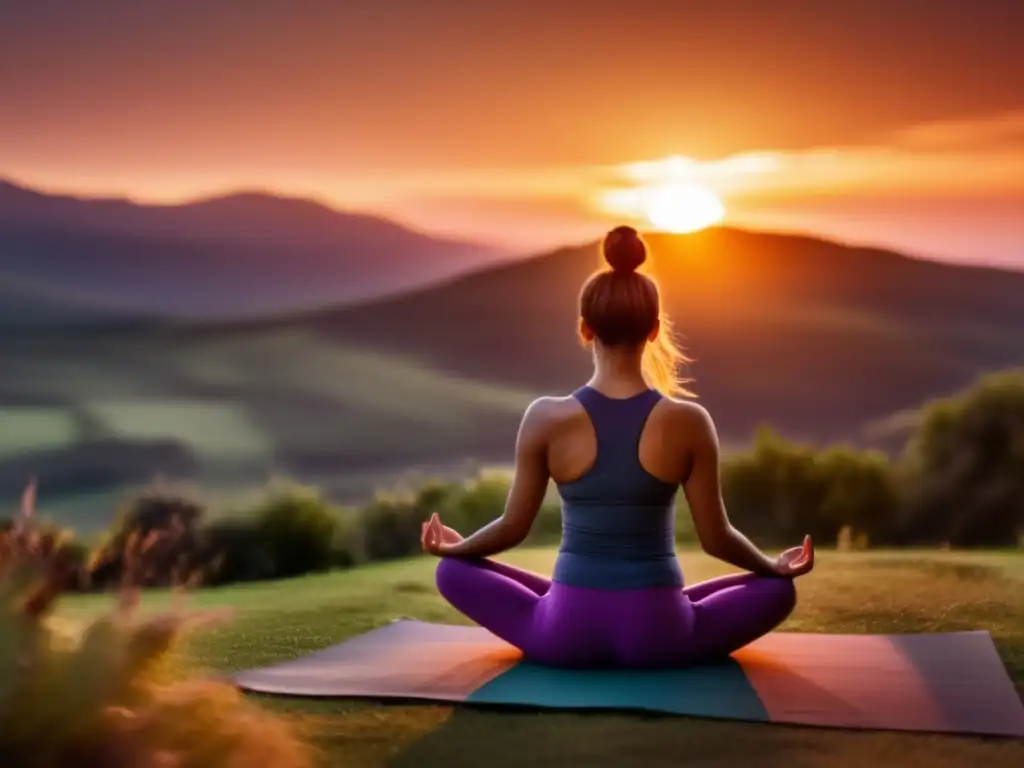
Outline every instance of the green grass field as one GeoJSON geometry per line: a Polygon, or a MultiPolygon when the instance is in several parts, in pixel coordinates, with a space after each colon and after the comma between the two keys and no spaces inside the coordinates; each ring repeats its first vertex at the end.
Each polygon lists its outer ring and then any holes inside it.
{"type": "Polygon", "coordinates": [[[154,440],[174,444],[195,461],[194,480],[212,491],[232,493],[259,487],[270,473],[285,474],[319,485],[341,502],[362,501],[390,485],[410,467],[441,474],[456,473],[468,457],[486,455],[493,444],[510,453],[519,417],[535,393],[491,382],[475,381],[396,354],[380,354],[338,344],[301,331],[236,334],[198,331],[180,336],[169,333],[96,339],[50,338],[31,343],[4,340],[0,350],[0,481],[21,485],[30,473],[40,478],[41,513],[87,537],[108,526],[117,501],[169,468],[159,458],[129,472],[117,458],[103,464],[113,470],[83,489],[54,482],[79,461],[91,467],[102,458],[91,441],[115,440],[138,445],[154,440]]]}
{"type": "MultiPolygon", "coordinates": [[[[342,766],[538,766],[587,765],[816,766],[917,765],[930,767],[984,765],[988,768],[1024,765],[1024,743],[1001,740],[831,730],[653,716],[492,711],[425,705],[384,705],[352,701],[280,699],[264,698],[266,705],[302,719],[324,751],[327,764],[342,766]]],[[[937,632],[984,628],[992,632],[1000,652],[1020,691],[1024,692],[1024,555],[1013,553],[886,552],[866,554],[823,553],[816,571],[802,581],[800,605],[783,630],[841,633],[937,632]]],[[[228,671],[300,656],[404,616],[455,623],[462,619],[437,595],[432,582],[432,559],[418,559],[286,581],[198,591],[190,597],[192,609],[232,606],[235,618],[228,625],[191,638],[183,652],[189,663],[217,671],[228,671]]],[[[90,596],[67,599],[61,617],[77,623],[110,606],[110,598],[90,596]]],[[[690,582],[724,573],[727,569],[697,553],[686,553],[682,559],[690,582]]],[[[512,553],[507,560],[541,572],[549,572],[555,552],[544,549],[512,553]]],[[[169,595],[156,593],[144,601],[144,611],[166,606],[169,595]]]]}
{"type": "Polygon", "coordinates": [[[307,451],[367,452],[384,455],[412,446],[427,454],[443,441],[458,438],[482,416],[519,416],[534,393],[463,378],[398,355],[374,353],[325,341],[314,334],[295,331],[246,335],[217,334],[92,340],[54,339],[0,349],[6,379],[0,383],[0,459],[26,450],[73,445],[84,422],[93,435],[138,439],[160,438],[179,441],[203,460],[266,459],[276,451],[292,447],[307,451]],[[24,398],[49,401],[52,405],[15,406],[24,398]]]}

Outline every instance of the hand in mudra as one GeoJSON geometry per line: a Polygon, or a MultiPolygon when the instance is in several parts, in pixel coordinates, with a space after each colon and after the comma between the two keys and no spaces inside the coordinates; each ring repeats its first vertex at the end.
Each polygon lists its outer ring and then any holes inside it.
{"type": "Polygon", "coordinates": [[[784,552],[775,560],[775,572],[780,576],[794,578],[810,572],[814,566],[814,551],[812,539],[808,534],[805,538],[802,546],[789,549],[784,552]]]}
{"type": "Polygon", "coordinates": [[[444,556],[449,554],[451,547],[461,542],[464,538],[454,530],[443,525],[438,514],[434,512],[428,521],[423,523],[421,527],[421,546],[424,552],[438,556],[444,556]]]}

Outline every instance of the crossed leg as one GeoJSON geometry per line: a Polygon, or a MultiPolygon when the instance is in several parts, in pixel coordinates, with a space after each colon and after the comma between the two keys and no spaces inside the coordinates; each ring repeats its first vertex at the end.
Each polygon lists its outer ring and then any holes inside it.
{"type": "Polygon", "coordinates": [[[691,603],[694,616],[692,635],[686,654],[688,661],[696,662],[724,657],[772,631],[791,614],[796,604],[796,590],[792,579],[762,576],[750,573],[727,576],[694,585],[683,592],[691,603]]]}
{"type": "Polygon", "coordinates": [[[757,578],[755,574],[749,573],[737,573],[711,579],[684,588],[683,592],[691,601],[695,603],[721,590],[749,582],[753,578],[757,578]]]}
{"type": "MultiPolygon", "coordinates": [[[[440,593],[465,616],[531,657],[565,657],[569,649],[553,647],[554,639],[541,637],[537,608],[551,587],[550,579],[488,559],[442,558],[436,572],[436,582],[440,593]]],[[[768,577],[748,573],[728,576],[697,584],[682,590],[693,616],[687,638],[678,638],[686,646],[675,663],[691,664],[723,658],[771,631],[785,620],[795,607],[796,593],[792,579],[768,577]]],[[[585,649],[579,647],[576,652],[582,657],[585,649]]],[[[571,638],[560,638],[569,644],[571,638]]]]}
{"type": "Polygon", "coordinates": [[[539,601],[550,590],[551,582],[543,577],[505,564],[482,558],[442,558],[438,565],[435,578],[439,592],[455,608],[468,618],[525,653],[535,644],[534,614],[539,601]]]}
{"type": "Polygon", "coordinates": [[[525,587],[539,596],[545,596],[551,588],[551,580],[543,576],[500,562],[484,558],[469,561],[482,568],[509,578],[525,587]]]}

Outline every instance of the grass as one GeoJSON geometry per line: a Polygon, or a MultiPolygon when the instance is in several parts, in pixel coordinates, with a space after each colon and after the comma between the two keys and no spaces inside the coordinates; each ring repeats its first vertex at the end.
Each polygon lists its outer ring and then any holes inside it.
{"type": "MultiPolygon", "coordinates": [[[[326,752],[329,765],[358,766],[505,766],[618,765],[810,766],[919,765],[934,768],[980,764],[989,768],[1024,765],[1024,743],[973,738],[832,730],[654,716],[490,711],[427,705],[385,705],[354,701],[267,698],[267,706],[303,717],[326,752]]],[[[1014,552],[977,554],[912,552],[857,554],[823,553],[817,571],[802,582],[801,603],[784,630],[831,632],[932,632],[982,628],[990,630],[1019,690],[1024,691],[1024,556],[1014,552]]],[[[198,591],[190,598],[193,607],[233,606],[237,617],[229,625],[196,637],[184,651],[189,662],[220,671],[251,667],[305,654],[381,625],[400,615],[450,623],[464,621],[438,596],[432,585],[432,560],[420,559],[286,581],[198,591]]],[[[62,615],[72,622],[94,614],[109,605],[107,597],[85,596],[67,600],[62,615]]],[[[699,554],[684,554],[684,566],[690,582],[720,574],[727,569],[699,554]]],[[[527,550],[510,554],[508,561],[542,572],[551,570],[552,550],[527,550]]],[[[151,594],[143,607],[166,607],[168,594],[151,594]]]]}

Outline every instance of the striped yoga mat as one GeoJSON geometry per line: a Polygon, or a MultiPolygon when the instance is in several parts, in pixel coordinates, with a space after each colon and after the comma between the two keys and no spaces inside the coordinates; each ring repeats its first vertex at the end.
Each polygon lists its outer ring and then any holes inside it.
{"type": "Polygon", "coordinates": [[[240,688],[258,692],[315,697],[395,698],[569,709],[642,710],[704,717],[849,728],[960,733],[1024,737],[1024,708],[987,632],[880,636],[773,633],[741,650],[726,662],[681,670],[651,671],[576,671],[547,668],[522,661],[520,653],[482,628],[401,620],[312,655],[233,676],[240,688]]]}

